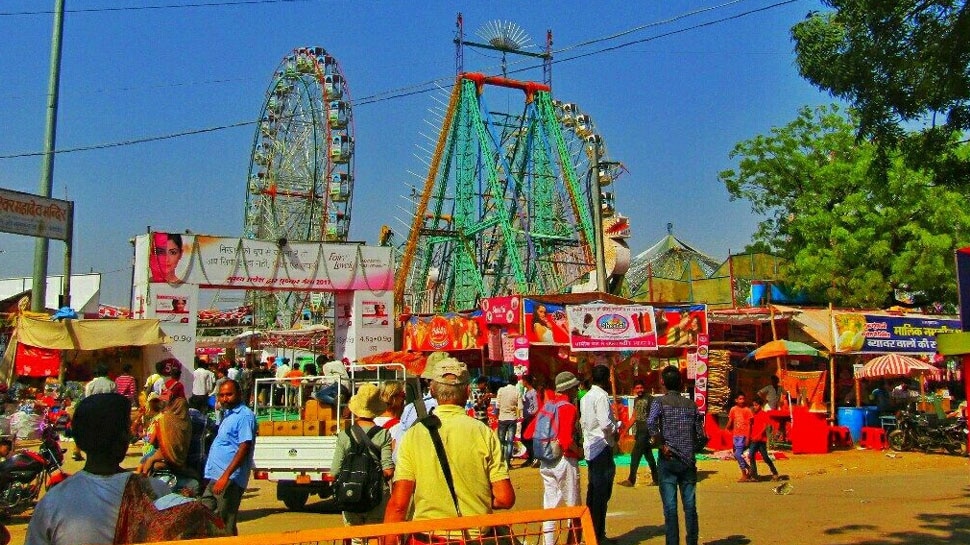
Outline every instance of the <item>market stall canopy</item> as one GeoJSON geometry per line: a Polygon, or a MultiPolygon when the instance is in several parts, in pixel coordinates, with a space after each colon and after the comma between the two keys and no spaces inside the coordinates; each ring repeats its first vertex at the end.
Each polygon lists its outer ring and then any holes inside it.
{"type": "Polygon", "coordinates": [[[790,358],[795,357],[822,357],[820,351],[804,343],[786,340],[781,339],[769,342],[748,354],[747,358],[759,360],[780,357],[790,358]]]}
{"type": "Polygon", "coordinates": [[[908,377],[914,375],[926,375],[932,378],[939,378],[941,370],[926,362],[907,356],[896,354],[889,354],[874,358],[868,362],[856,373],[856,377],[861,379],[870,378],[903,377],[908,377]]]}
{"type": "Polygon", "coordinates": [[[388,351],[364,357],[358,360],[359,364],[363,365],[366,369],[368,365],[379,364],[399,363],[404,365],[408,372],[415,375],[421,375],[424,371],[427,364],[427,360],[430,355],[420,352],[396,351],[388,351]]]}
{"type": "Polygon", "coordinates": [[[166,337],[160,328],[158,320],[75,320],[53,321],[25,316],[21,316],[17,318],[16,333],[17,342],[41,348],[69,350],[94,350],[130,346],[160,345],[166,341],[166,337]]]}
{"type": "Polygon", "coordinates": [[[831,330],[832,317],[828,309],[799,308],[781,305],[772,305],[777,312],[792,315],[792,322],[809,337],[818,343],[830,352],[834,350],[831,330]]]}

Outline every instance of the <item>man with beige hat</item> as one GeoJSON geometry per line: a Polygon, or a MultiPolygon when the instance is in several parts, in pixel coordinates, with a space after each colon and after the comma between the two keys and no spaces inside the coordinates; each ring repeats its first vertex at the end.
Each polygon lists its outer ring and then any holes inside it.
{"type": "MultiPolygon", "coordinates": [[[[501,449],[497,436],[490,428],[466,414],[465,404],[470,394],[467,365],[453,358],[447,357],[436,361],[426,372],[431,380],[431,392],[438,405],[433,414],[410,428],[401,439],[391,495],[384,518],[385,523],[402,521],[406,519],[410,502],[414,500],[413,520],[423,520],[489,514],[498,509],[509,509],[515,504],[515,495],[506,466],[502,462],[501,449]]],[[[423,537],[430,543],[430,536],[412,535],[411,540],[421,543],[423,537]]],[[[389,537],[386,545],[396,545],[396,539],[389,537]]]]}
{"type": "MultiPolygon", "coordinates": [[[[379,463],[387,480],[391,478],[394,472],[394,463],[392,459],[392,447],[391,436],[387,430],[374,424],[374,418],[380,415],[386,409],[386,404],[381,398],[380,389],[372,383],[363,383],[348,402],[348,409],[355,417],[355,424],[351,428],[343,430],[338,434],[332,465],[332,475],[339,475],[346,455],[351,449],[351,433],[355,433],[355,442],[361,431],[367,436],[372,444],[379,449],[379,459],[373,451],[375,461],[379,463]]],[[[361,513],[344,511],[343,517],[346,526],[378,523],[382,521],[385,508],[390,491],[385,485],[384,499],[381,503],[369,511],[361,513]]]]}

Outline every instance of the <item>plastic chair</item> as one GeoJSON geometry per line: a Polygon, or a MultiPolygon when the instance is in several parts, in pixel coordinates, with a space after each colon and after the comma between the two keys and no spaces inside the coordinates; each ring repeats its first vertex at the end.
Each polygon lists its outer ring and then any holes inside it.
{"type": "Polygon", "coordinates": [[[888,448],[888,435],[885,429],[873,427],[862,427],[860,446],[867,449],[880,450],[888,448]]]}
{"type": "Polygon", "coordinates": [[[897,429],[897,424],[896,417],[892,415],[879,416],[880,424],[881,428],[887,432],[897,429]]]}
{"type": "Polygon", "coordinates": [[[850,429],[846,426],[829,426],[829,443],[831,447],[853,447],[853,442],[850,429]]]}

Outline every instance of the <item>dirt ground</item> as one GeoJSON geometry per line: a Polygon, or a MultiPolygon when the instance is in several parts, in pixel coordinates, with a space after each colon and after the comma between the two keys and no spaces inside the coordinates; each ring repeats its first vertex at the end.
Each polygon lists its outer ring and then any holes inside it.
{"type": "MultiPolygon", "coordinates": [[[[912,545],[970,543],[970,468],[967,458],[939,454],[899,453],[853,449],[818,455],[795,455],[776,462],[781,473],[790,479],[791,494],[778,496],[773,490],[779,482],[736,483],[739,473],[735,461],[703,460],[698,463],[701,478],[697,491],[701,543],[712,545],[776,544],[814,544],[912,545]]],[[[642,463],[637,488],[614,487],[607,523],[607,534],[621,544],[664,544],[662,511],[657,488],[649,485],[649,473],[642,463]]],[[[324,501],[311,502],[306,512],[289,512],[275,497],[275,486],[264,481],[251,481],[240,510],[241,535],[342,525],[340,514],[329,511],[324,501]]],[[[516,510],[541,509],[542,488],[537,469],[515,468],[511,474],[517,497],[516,510]]],[[[23,542],[30,512],[7,523],[15,545],[23,542]]],[[[630,468],[619,466],[617,480],[625,478],[630,468]]],[[[81,468],[78,462],[68,461],[66,469],[71,472],[81,468]]],[[[125,465],[134,466],[138,456],[133,450],[125,465]]],[[[585,472],[583,468],[581,486],[585,487],[585,472]]]]}

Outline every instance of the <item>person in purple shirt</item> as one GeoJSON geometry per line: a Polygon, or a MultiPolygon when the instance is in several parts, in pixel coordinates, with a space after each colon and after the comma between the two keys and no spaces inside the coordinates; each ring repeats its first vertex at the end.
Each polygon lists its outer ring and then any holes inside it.
{"type": "Polygon", "coordinates": [[[216,437],[211,446],[205,468],[204,477],[209,480],[201,501],[211,508],[221,518],[232,535],[238,535],[236,520],[242,496],[246,489],[253,464],[253,450],[256,432],[256,421],[254,413],[246,405],[242,404],[239,385],[236,381],[227,379],[219,388],[218,399],[223,411],[222,419],[216,437]]]}

